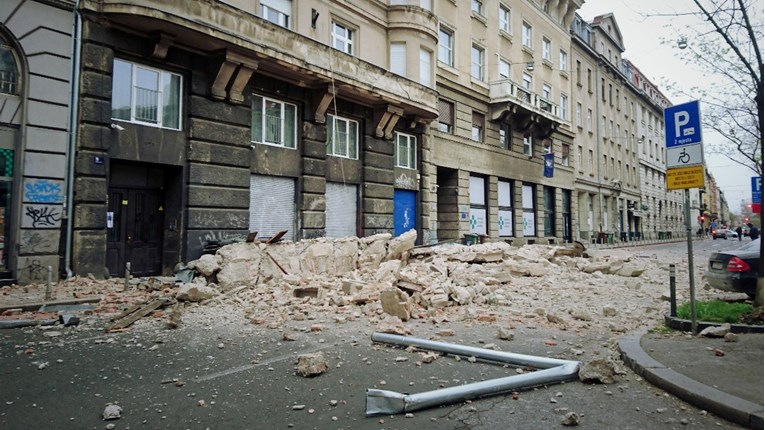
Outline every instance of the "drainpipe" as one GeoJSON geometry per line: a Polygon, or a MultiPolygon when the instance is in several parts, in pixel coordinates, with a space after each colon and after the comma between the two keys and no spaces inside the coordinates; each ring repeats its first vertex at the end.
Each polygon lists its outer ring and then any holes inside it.
{"type": "Polygon", "coordinates": [[[66,181],[67,194],[66,201],[66,237],[64,265],[66,272],[66,279],[71,279],[73,272],[71,268],[72,250],[73,220],[73,204],[74,170],[76,153],[77,131],[77,119],[79,100],[80,69],[82,21],[79,9],[80,0],[76,0],[74,6],[74,19],[72,67],[72,76],[70,100],[69,131],[68,163],[66,181]]]}
{"type": "MultiPolygon", "coordinates": [[[[598,199],[599,204],[598,217],[598,224],[599,228],[597,233],[600,233],[603,227],[603,207],[602,184],[602,175],[600,161],[601,151],[602,131],[599,126],[597,126],[596,139],[596,158],[595,163],[597,167],[598,199]]],[[[596,117],[595,119],[596,125],[600,124],[600,105],[603,94],[599,89],[601,84],[600,71],[600,63],[596,69],[596,80],[595,84],[596,90],[596,117]]],[[[603,124],[603,128],[605,128],[605,121],[603,124]]]]}

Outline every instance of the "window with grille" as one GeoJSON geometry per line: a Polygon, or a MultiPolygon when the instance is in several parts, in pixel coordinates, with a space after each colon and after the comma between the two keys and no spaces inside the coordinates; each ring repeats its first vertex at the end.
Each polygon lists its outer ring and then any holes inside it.
{"type": "Polygon", "coordinates": [[[348,119],[332,115],[328,115],[327,128],[327,154],[329,155],[353,159],[358,159],[358,122],[348,119]]]}
{"type": "Polygon", "coordinates": [[[11,47],[5,44],[0,41],[0,93],[13,95],[17,95],[19,90],[19,76],[16,58],[11,47]]]}
{"type": "Polygon", "coordinates": [[[112,107],[111,115],[112,119],[132,122],[145,125],[176,130],[180,129],[181,85],[182,80],[180,75],[131,63],[126,61],[115,59],[113,68],[112,107]]]}
{"type": "Polygon", "coordinates": [[[257,95],[253,95],[252,106],[252,142],[264,144],[280,146],[293,149],[296,148],[296,136],[297,110],[296,105],[257,95]]]}

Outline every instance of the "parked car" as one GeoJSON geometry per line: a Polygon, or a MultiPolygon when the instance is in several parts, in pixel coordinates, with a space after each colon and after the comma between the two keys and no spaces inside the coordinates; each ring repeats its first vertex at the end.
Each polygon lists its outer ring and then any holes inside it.
{"type": "Polygon", "coordinates": [[[760,258],[760,239],[758,238],[737,249],[712,253],[709,259],[706,275],[709,285],[720,290],[745,293],[751,297],[756,295],[757,278],[761,275],[763,264],[760,258]]]}
{"type": "Polygon", "coordinates": [[[724,229],[720,228],[722,229],[717,229],[712,232],[712,235],[713,239],[722,238],[727,240],[729,238],[738,238],[738,234],[733,230],[728,229],[724,229]]]}

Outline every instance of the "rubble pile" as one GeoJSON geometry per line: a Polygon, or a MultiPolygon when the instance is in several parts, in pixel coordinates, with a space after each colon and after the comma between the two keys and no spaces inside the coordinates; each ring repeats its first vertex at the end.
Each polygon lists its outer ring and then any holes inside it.
{"type": "MultiPolygon", "coordinates": [[[[301,320],[322,309],[361,306],[359,314],[377,315],[383,312],[404,321],[437,310],[479,306],[499,306],[524,309],[516,312],[529,313],[529,308],[552,324],[565,323],[569,320],[592,321],[592,303],[560,303],[552,304],[549,300],[574,299],[582,288],[639,287],[647,281],[639,277],[656,261],[632,258],[629,254],[611,251],[584,253],[582,247],[541,245],[512,246],[502,241],[468,246],[451,243],[434,246],[415,247],[416,234],[413,230],[395,238],[388,233],[361,238],[351,237],[338,239],[320,238],[297,242],[259,243],[235,243],[220,248],[215,255],[206,255],[186,265],[197,275],[189,282],[181,285],[176,296],[179,300],[204,303],[233,297],[245,307],[245,315],[257,324],[278,320],[301,320]],[[555,295],[544,297],[551,289],[557,290],[555,295]],[[582,305],[581,309],[570,308],[571,304],[582,305]]],[[[616,303],[610,303],[601,310],[606,316],[616,316],[616,303]]]]}

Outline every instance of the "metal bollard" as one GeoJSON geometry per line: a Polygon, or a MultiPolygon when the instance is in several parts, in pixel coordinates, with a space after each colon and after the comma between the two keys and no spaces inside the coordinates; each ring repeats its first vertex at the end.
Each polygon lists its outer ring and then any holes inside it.
{"type": "Polygon", "coordinates": [[[676,277],[675,264],[669,264],[670,284],[670,317],[676,317],[677,306],[676,303],[676,277]]]}
{"type": "Polygon", "coordinates": [[[125,276],[124,291],[128,291],[129,287],[129,283],[131,275],[131,264],[130,262],[126,262],[125,267],[125,276]]]}
{"type": "Polygon", "coordinates": [[[47,266],[47,270],[48,272],[47,277],[47,281],[45,293],[45,300],[47,301],[51,299],[52,295],[52,266],[47,266]]]}

